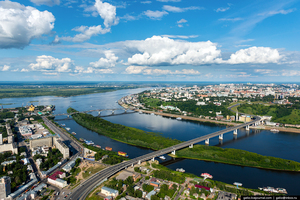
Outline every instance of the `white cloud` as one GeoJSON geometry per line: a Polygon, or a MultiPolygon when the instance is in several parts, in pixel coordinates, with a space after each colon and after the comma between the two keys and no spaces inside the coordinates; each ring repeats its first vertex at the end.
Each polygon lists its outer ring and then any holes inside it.
{"type": "Polygon", "coordinates": [[[237,17],[235,18],[221,18],[218,20],[223,21],[233,21],[231,22],[239,21],[243,20],[243,18],[237,17]]]}
{"type": "Polygon", "coordinates": [[[219,12],[224,12],[230,9],[230,7],[223,8],[221,7],[217,9],[214,11],[219,12]]]}
{"type": "Polygon", "coordinates": [[[182,0],[158,0],[156,1],[163,2],[180,2],[182,0]]]}
{"type": "Polygon", "coordinates": [[[31,63],[29,66],[31,70],[36,71],[48,71],[65,72],[69,72],[72,70],[70,69],[73,65],[73,61],[69,58],[66,58],[58,59],[51,56],[41,55],[43,56],[38,56],[36,59],[36,63],[31,63]]]}
{"type": "Polygon", "coordinates": [[[24,68],[20,71],[23,72],[29,72],[29,70],[24,68]]]}
{"type": "Polygon", "coordinates": [[[7,71],[11,68],[9,67],[11,66],[5,65],[3,66],[1,71],[7,71]]]}
{"type": "Polygon", "coordinates": [[[162,35],[162,37],[175,38],[183,39],[196,38],[199,36],[197,35],[162,35]]]}
{"type": "Polygon", "coordinates": [[[185,69],[172,71],[167,69],[155,69],[144,66],[130,66],[125,69],[125,73],[130,74],[135,74],[152,75],[200,75],[200,72],[196,70],[192,69],[185,69]]]}
{"type": "Polygon", "coordinates": [[[34,38],[40,37],[45,34],[49,34],[54,27],[54,23],[55,19],[52,13],[47,11],[42,12],[33,7],[27,6],[22,5],[16,2],[6,1],[1,1],[0,4],[0,48],[23,48],[28,45],[34,38]]]}
{"type": "Polygon", "coordinates": [[[168,5],[164,5],[163,8],[163,9],[168,11],[171,12],[184,12],[190,10],[200,10],[204,8],[194,6],[183,8],[172,6],[168,5]]]}
{"type": "Polygon", "coordinates": [[[110,32],[110,28],[102,28],[101,25],[97,25],[99,26],[90,26],[92,27],[83,26],[77,27],[71,30],[75,31],[80,32],[82,33],[76,35],[73,37],[61,37],[59,38],[55,37],[55,40],[51,43],[56,43],[60,41],[60,40],[76,42],[83,42],[90,39],[93,35],[94,36],[101,34],[104,34],[108,32],[110,32]]]}
{"type": "Polygon", "coordinates": [[[108,50],[109,51],[105,51],[105,58],[100,58],[99,60],[95,62],[91,62],[90,65],[95,68],[108,68],[115,67],[115,66],[117,62],[118,58],[113,52],[108,50]]]}
{"type": "Polygon", "coordinates": [[[270,16],[278,14],[283,14],[285,15],[290,13],[296,11],[296,8],[292,8],[294,9],[282,10],[284,9],[274,11],[270,11],[258,14],[259,15],[263,15],[261,16],[267,15],[265,16],[270,16]]]}
{"type": "Polygon", "coordinates": [[[146,4],[151,4],[153,2],[149,1],[142,1],[139,3],[146,4]]]}
{"type": "Polygon", "coordinates": [[[49,6],[58,5],[60,4],[60,0],[30,0],[31,2],[37,5],[47,5],[49,6]]]}
{"type": "Polygon", "coordinates": [[[255,69],[254,71],[257,73],[263,74],[267,74],[276,73],[274,70],[266,69],[255,69]]]}
{"type": "Polygon", "coordinates": [[[139,17],[138,16],[134,16],[127,14],[122,17],[119,18],[124,19],[127,21],[133,21],[138,19],[139,17]]]}
{"type": "Polygon", "coordinates": [[[92,67],[89,67],[85,69],[85,68],[80,66],[76,66],[74,72],[80,74],[80,73],[84,73],[88,74],[95,73],[110,74],[114,72],[110,69],[96,69],[92,67]]]}
{"type": "Polygon", "coordinates": [[[282,74],[280,75],[285,76],[300,76],[300,71],[294,70],[282,70],[282,74]]]}
{"type": "Polygon", "coordinates": [[[118,18],[116,16],[116,7],[108,3],[104,2],[103,2],[100,0],[96,0],[95,5],[94,5],[96,8],[99,14],[104,21],[104,23],[105,27],[109,27],[113,25],[117,25],[118,23],[118,18]]]}
{"type": "Polygon", "coordinates": [[[282,57],[279,53],[277,49],[272,49],[268,47],[254,47],[256,46],[245,49],[238,50],[236,53],[232,54],[231,55],[229,60],[223,62],[225,62],[231,64],[251,63],[262,63],[260,64],[269,63],[279,63],[279,61],[282,57]]]}
{"type": "Polygon", "coordinates": [[[176,22],[180,24],[181,23],[187,23],[187,20],[183,19],[180,20],[176,22]]]}
{"type": "Polygon", "coordinates": [[[144,12],[145,15],[151,19],[158,20],[160,20],[163,16],[168,14],[168,12],[164,11],[157,11],[159,10],[155,11],[148,10],[144,12]]]}
{"type": "Polygon", "coordinates": [[[205,42],[194,42],[178,41],[165,37],[158,36],[154,36],[141,41],[132,41],[127,44],[127,47],[140,52],[133,55],[132,57],[128,58],[128,64],[133,65],[149,65],[147,66],[156,65],[175,65],[186,64],[199,65],[203,64],[214,63],[216,59],[220,56],[221,51],[217,49],[217,44],[213,43],[209,41],[205,42]]]}

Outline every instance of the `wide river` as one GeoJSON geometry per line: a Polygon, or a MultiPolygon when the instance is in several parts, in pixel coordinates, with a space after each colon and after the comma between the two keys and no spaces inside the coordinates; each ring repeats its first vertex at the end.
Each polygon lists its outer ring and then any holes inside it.
{"type": "MultiPolygon", "coordinates": [[[[242,182],[244,187],[255,188],[268,186],[277,187],[282,187],[287,189],[288,194],[293,195],[300,195],[300,173],[292,172],[285,172],[244,167],[196,160],[184,159],[174,160],[166,155],[164,155],[167,159],[164,164],[171,169],[183,168],[188,172],[199,175],[204,172],[212,174],[214,179],[227,183],[242,182]]],[[[232,148],[241,149],[269,156],[273,156],[300,162],[300,134],[280,132],[275,134],[269,131],[252,130],[248,131],[239,129],[237,138],[234,138],[232,133],[228,133],[224,135],[224,140],[221,145],[217,137],[210,140],[210,145],[216,145],[225,148],[232,148]]],[[[153,115],[135,113],[118,115],[124,111],[115,111],[115,115],[102,118],[112,122],[141,129],[145,131],[149,131],[161,133],[165,137],[175,138],[181,140],[187,140],[220,130],[227,127],[188,121],[172,119],[153,115]]],[[[67,107],[72,107],[80,111],[99,109],[109,109],[122,108],[115,102],[122,97],[131,94],[137,93],[146,89],[139,89],[121,90],[113,92],[86,95],[70,97],[65,98],[61,97],[46,96],[27,98],[14,98],[0,99],[0,104],[14,104],[8,105],[3,105],[4,108],[18,107],[32,103],[35,105],[45,105],[54,104],[56,108],[55,114],[66,113],[67,107]]],[[[71,119],[64,120],[66,116],[56,117],[57,122],[61,124],[63,123],[73,131],[77,133],[76,137],[90,140],[104,148],[107,146],[112,147],[113,151],[122,151],[127,152],[130,159],[153,151],[121,143],[84,128],[71,119]]],[[[111,115],[111,111],[102,111],[101,116],[111,115]]],[[[95,111],[92,115],[99,115],[95,111]]],[[[161,163],[162,161],[158,158],[161,163]]]]}

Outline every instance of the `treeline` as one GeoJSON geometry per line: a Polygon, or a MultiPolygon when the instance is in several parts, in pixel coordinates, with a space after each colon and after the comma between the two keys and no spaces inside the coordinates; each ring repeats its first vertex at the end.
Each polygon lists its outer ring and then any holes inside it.
{"type": "Polygon", "coordinates": [[[159,170],[154,170],[152,176],[162,179],[175,182],[181,184],[185,182],[185,176],[189,175],[190,174],[177,173],[167,169],[163,169],[166,167],[160,166],[162,165],[152,163],[152,167],[156,168],[159,170]]]}
{"type": "Polygon", "coordinates": [[[133,145],[152,149],[157,150],[172,146],[181,142],[181,141],[174,139],[166,138],[157,133],[150,132],[146,132],[142,130],[137,129],[118,124],[115,124],[105,120],[98,117],[95,117],[89,114],[78,113],[78,114],[71,115],[75,121],[79,124],[89,129],[98,133],[106,136],[118,141],[133,145]]]}
{"type": "Polygon", "coordinates": [[[132,89],[137,88],[136,86],[132,86],[116,87],[110,86],[112,87],[95,87],[75,88],[64,87],[38,88],[16,88],[0,89],[0,99],[3,98],[8,98],[25,97],[46,96],[59,96],[64,97],[82,95],[96,93],[100,93],[114,91],[122,89],[132,89]]]}
{"type": "Polygon", "coordinates": [[[223,116],[232,115],[236,114],[226,108],[228,107],[224,106],[229,104],[224,104],[223,101],[221,106],[214,105],[216,104],[206,102],[207,104],[208,105],[197,106],[197,101],[193,100],[181,101],[167,101],[169,102],[162,101],[158,99],[149,98],[143,97],[139,97],[140,101],[145,104],[145,107],[151,107],[154,109],[161,109],[160,106],[163,105],[163,106],[167,106],[167,105],[179,108],[181,111],[185,111],[189,113],[193,113],[193,115],[199,116],[199,115],[216,117],[216,112],[221,112],[223,116]]]}
{"type": "Polygon", "coordinates": [[[258,154],[242,150],[236,149],[232,149],[228,148],[224,149],[219,147],[211,146],[200,145],[196,145],[192,148],[187,148],[177,151],[176,154],[177,157],[194,159],[205,160],[224,163],[238,165],[253,167],[272,169],[277,170],[296,171],[300,171],[300,163],[298,162],[269,156],[265,156],[258,154]]]}

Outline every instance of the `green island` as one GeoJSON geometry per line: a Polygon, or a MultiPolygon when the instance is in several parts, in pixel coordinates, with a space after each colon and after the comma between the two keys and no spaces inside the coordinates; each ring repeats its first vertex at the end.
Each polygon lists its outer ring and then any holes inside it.
{"type": "MultiPolygon", "coordinates": [[[[243,150],[235,149],[225,149],[213,146],[195,145],[194,148],[186,148],[176,152],[176,157],[203,160],[223,163],[244,166],[268,169],[291,171],[300,171],[300,163],[293,161],[269,156],[265,156],[243,150]]],[[[157,133],[148,132],[118,124],[115,124],[100,118],[87,114],[78,113],[72,115],[73,119],[79,124],[91,130],[121,142],[137,146],[158,150],[180,143],[182,141],[166,138],[157,133]]],[[[69,107],[67,111],[70,113],[77,111],[69,107]]]]}
{"type": "Polygon", "coordinates": [[[112,87],[114,86],[98,87],[93,86],[85,87],[70,87],[64,86],[66,87],[49,87],[35,88],[31,87],[13,88],[15,87],[9,88],[0,88],[0,99],[5,98],[15,98],[26,97],[47,96],[51,96],[66,97],[73,96],[90,94],[97,93],[101,93],[114,91],[124,89],[133,89],[138,87],[136,86],[128,86],[112,87]]]}
{"type": "Polygon", "coordinates": [[[274,157],[268,156],[264,156],[256,153],[250,152],[244,150],[227,148],[222,148],[214,146],[198,145],[194,145],[194,148],[187,148],[176,151],[175,158],[185,158],[203,160],[223,163],[251,167],[268,169],[290,171],[300,171],[300,163],[295,161],[274,157]]]}
{"type": "MultiPolygon", "coordinates": [[[[78,124],[96,132],[99,134],[104,135],[118,141],[136,146],[138,146],[156,150],[162,149],[180,143],[181,141],[174,139],[166,138],[157,133],[150,132],[146,132],[138,129],[125,126],[119,124],[115,124],[105,120],[98,117],[94,117],[93,115],[81,113],[77,113],[72,115],[72,117],[78,124]]],[[[71,108],[68,108],[67,112],[70,113],[77,111],[71,108]]]]}

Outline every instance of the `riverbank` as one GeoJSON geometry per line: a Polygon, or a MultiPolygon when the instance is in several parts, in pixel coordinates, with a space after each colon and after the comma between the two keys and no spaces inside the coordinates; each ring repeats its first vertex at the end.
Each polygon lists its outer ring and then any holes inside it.
{"type": "MultiPolygon", "coordinates": [[[[146,132],[142,130],[117,124],[112,123],[103,119],[89,114],[78,113],[72,115],[73,119],[82,126],[100,134],[108,137],[117,141],[125,143],[136,146],[157,150],[169,147],[180,143],[181,141],[174,139],[166,138],[157,133],[151,132],[146,132]]],[[[68,112],[74,112],[75,110],[69,107],[68,112]]]]}
{"type": "MultiPolygon", "coordinates": [[[[148,114],[154,113],[153,114],[167,117],[174,118],[178,118],[178,117],[185,120],[196,121],[205,122],[228,126],[236,126],[242,124],[240,123],[229,122],[223,121],[218,121],[209,119],[205,119],[201,118],[179,115],[167,113],[157,112],[144,110],[138,109],[134,111],[136,111],[148,114]]],[[[300,133],[300,129],[292,128],[280,127],[268,126],[264,126],[262,125],[257,128],[250,126],[250,129],[258,129],[267,130],[276,129],[282,132],[299,133],[300,133]]]]}
{"type": "Polygon", "coordinates": [[[194,145],[194,148],[187,148],[176,151],[176,155],[169,154],[169,156],[177,158],[183,158],[201,160],[207,161],[216,162],[241,166],[252,167],[257,168],[274,170],[300,172],[300,163],[295,161],[278,158],[269,156],[265,156],[243,150],[227,148],[226,149],[214,146],[198,145],[194,145]]]}

